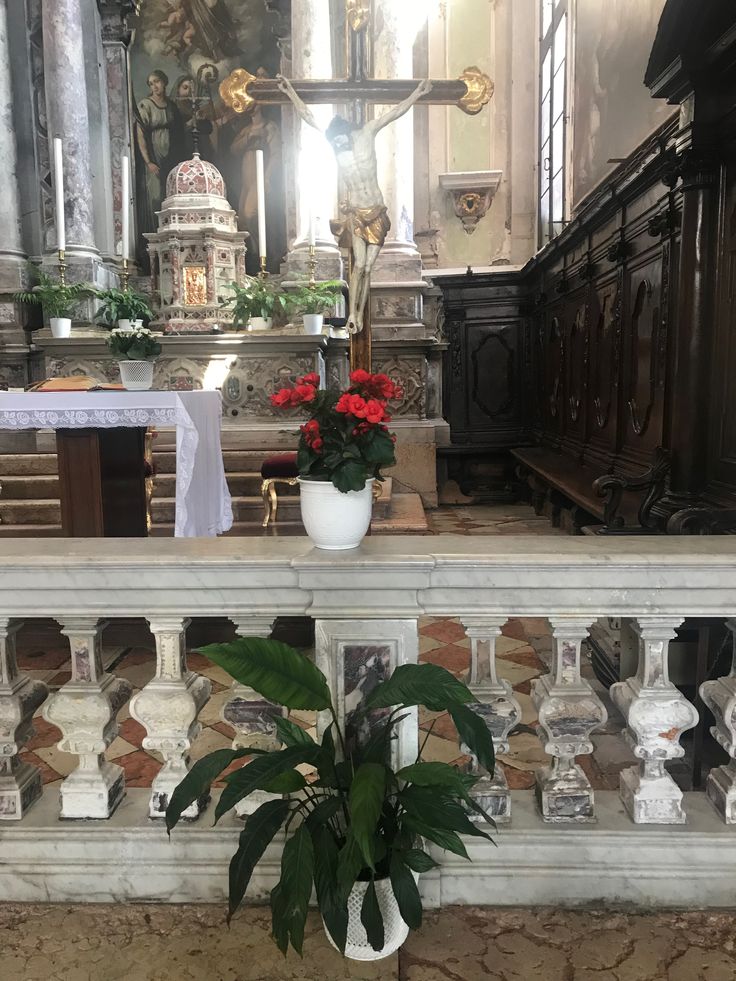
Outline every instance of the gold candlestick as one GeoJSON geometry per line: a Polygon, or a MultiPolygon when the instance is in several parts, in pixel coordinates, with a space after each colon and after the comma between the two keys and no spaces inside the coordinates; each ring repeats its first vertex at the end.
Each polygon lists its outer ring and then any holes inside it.
{"type": "Polygon", "coordinates": [[[129,261],[127,258],[123,258],[122,263],[122,269],[121,278],[122,286],[123,290],[127,290],[129,286],[129,279],[130,275],[129,266],[129,261]]]}
{"type": "Polygon", "coordinates": [[[308,265],[310,273],[309,280],[309,286],[316,286],[316,281],[315,274],[317,266],[316,252],[316,248],[314,244],[309,244],[309,250],[308,265]]]}
{"type": "Polygon", "coordinates": [[[65,259],[65,250],[59,248],[58,253],[59,279],[61,286],[66,286],[66,269],[67,267],[65,259]]]}
{"type": "Polygon", "coordinates": [[[267,278],[269,274],[266,268],[267,261],[266,256],[260,256],[260,267],[259,278],[263,279],[267,278]]]}

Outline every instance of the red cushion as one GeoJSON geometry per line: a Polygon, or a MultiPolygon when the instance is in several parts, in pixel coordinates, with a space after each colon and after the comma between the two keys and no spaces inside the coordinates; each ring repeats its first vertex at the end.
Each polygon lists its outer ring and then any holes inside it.
{"type": "Polygon", "coordinates": [[[261,469],[261,475],[263,479],[284,478],[294,478],[298,476],[297,459],[297,453],[286,453],[267,458],[263,463],[261,469]]]}

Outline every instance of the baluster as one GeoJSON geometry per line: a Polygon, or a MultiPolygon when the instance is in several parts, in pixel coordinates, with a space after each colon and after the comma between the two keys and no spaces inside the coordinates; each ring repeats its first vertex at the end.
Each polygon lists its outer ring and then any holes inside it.
{"type": "Polygon", "coordinates": [[[709,729],[711,733],[718,743],[724,748],[731,758],[727,765],[711,769],[706,782],[706,793],[718,812],[727,824],[736,824],[736,619],[729,619],[726,625],[731,634],[732,656],[731,668],[728,675],[715,680],[703,682],[700,687],[700,696],[714,715],[716,724],[709,729]]]}
{"type": "Polygon", "coordinates": [[[42,682],[20,674],[17,667],[15,639],[22,622],[0,616],[0,820],[20,820],[42,793],[42,783],[40,769],[27,762],[22,762],[19,754],[21,749],[33,734],[32,720],[36,710],[48,696],[48,687],[42,682]]]}
{"type": "Polygon", "coordinates": [[[683,757],[684,751],[678,742],[683,732],[694,727],[698,719],[697,711],[668,679],[668,646],[683,618],[651,617],[638,617],[634,627],[639,639],[639,659],[636,677],[614,684],[610,690],[612,699],[628,723],[623,735],[642,764],[623,770],[620,775],[620,793],[627,811],[636,823],[655,824],[685,824],[686,816],[682,806],[682,792],[665,768],[665,760],[683,757]]]}
{"type": "MultiPolygon", "coordinates": [[[[271,751],[279,748],[280,742],[277,735],[275,718],[287,716],[287,710],[263,697],[252,688],[235,681],[231,687],[231,697],[222,707],[221,718],[235,730],[232,748],[237,749],[248,746],[271,751]]],[[[231,617],[239,637],[269,637],[273,626],[273,618],[244,615],[231,617]]],[[[265,791],[256,791],[235,806],[237,816],[244,817],[253,812],[263,803],[279,796],[265,791]]]]}
{"type": "Polygon", "coordinates": [[[103,671],[101,643],[106,622],[94,617],[74,617],[60,620],[62,634],[69,639],[71,654],[72,677],[44,706],[43,717],[62,731],[63,738],[58,743],[59,750],[79,756],[78,766],[61,782],[61,818],[107,819],[111,815],[124,795],[124,771],[120,766],[106,760],[103,755],[118,733],[116,715],[130,696],[132,688],[128,682],[103,671]]]}
{"type": "MultiPolygon", "coordinates": [[[[509,752],[508,735],[520,721],[522,714],[521,706],[514,696],[510,683],[497,677],[496,668],[496,643],[507,618],[463,619],[466,632],[471,641],[471,668],[466,682],[479,701],[469,705],[485,722],[492,737],[496,756],[509,752]]],[[[499,823],[507,823],[511,817],[511,797],[503,766],[497,760],[492,776],[479,764],[477,758],[471,755],[471,773],[481,776],[471,791],[471,796],[499,823]]],[[[468,747],[461,743],[461,751],[469,753],[468,747]]]]}
{"type": "Polygon", "coordinates": [[[553,757],[552,765],[537,774],[537,795],[543,819],[554,823],[594,821],[594,792],[582,768],[575,761],[575,756],[592,754],[591,733],[607,721],[606,709],[587,681],[582,679],[580,671],[581,645],[588,633],[593,620],[561,616],[550,619],[554,641],[552,672],[532,682],[532,698],[539,715],[540,735],[545,751],[553,757]]]}
{"type": "MultiPolygon", "coordinates": [[[[150,818],[163,818],[171,795],[189,770],[189,753],[202,728],[197,720],[199,713],[210,697],[212,682],[186,668],[186,628],[190,621],[180,617],[162,617],[148,621],[156,642],[156,675],[130,702],[130,713],[147,731],[142,747],[158,752],[163,758],[163,766],[153,781],[149,812],[150,818]]],[[[183,813],[184,818],[194,821],[206,807],[209,797],[205,795],[188,807],[183,813]]]]}

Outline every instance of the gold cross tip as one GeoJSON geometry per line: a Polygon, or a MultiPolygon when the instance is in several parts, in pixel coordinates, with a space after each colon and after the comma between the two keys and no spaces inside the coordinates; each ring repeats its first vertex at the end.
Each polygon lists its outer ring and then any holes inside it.
{"type": "Polygon", "coordinates": [[[219,89],[221,97],[225,103],[237,113],[243,113],[249,111],[254,105],[256,100],[250,96],[247,90],[249,84],[257,78],[242,67],[235,70],[221,82],[219,89]]]}
{"type": "Polygon", "coordinates": [[[493,94],[495,86],[490,77],[474,65],[465,69],[459,79],[465,82],[467,90],[464,96],[456,104],[468,115],[477,115],[490,100],[493,94]]]}
{"type": "Polygon", "coordinates": [[[368,25],[370,12],[370,0],[347,0],[347,17],[350,28],[354,32],[358,32],[364,29],[368,25]]]}

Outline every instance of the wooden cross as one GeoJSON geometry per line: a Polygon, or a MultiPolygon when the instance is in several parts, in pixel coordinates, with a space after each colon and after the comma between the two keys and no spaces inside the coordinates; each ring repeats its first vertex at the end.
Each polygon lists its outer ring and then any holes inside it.
{"type": "MultiPolygon", "coordinates": [[[[368,105],[390,105],[402,102],[416,89],[418,79],[380,79],[371,77],[372,54],[368,31],[372,18],[372,0],[346,0],[346,17],[348,37],[348,73],[346,78],[318,80],[291,80],[292,87],[306,104],[346,104],[351,106],[354,122],[362,126],[368,105]]],[[[487,104],[493,93],[493,82],[476,67],[468,67],[457,80],[432,80],[432,90],[420,99],[420,104],[455,105],[470,115],[475,115],[487,104]]],[[[248,112],[255,104],[270,105],[288,104],[288,97],[280,90],[278,80],[256,77],[243,68],[237,69],[220,84],[220,93],[225,103],[237,113],[248,112]]],[[[370,299],[364,314],[364,327],[360,333],[351,335],[350,344],[351,369],[359,368],[371,369],[370,299]]]]}

